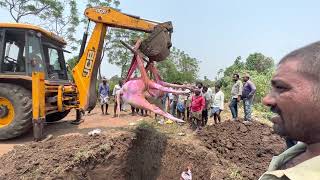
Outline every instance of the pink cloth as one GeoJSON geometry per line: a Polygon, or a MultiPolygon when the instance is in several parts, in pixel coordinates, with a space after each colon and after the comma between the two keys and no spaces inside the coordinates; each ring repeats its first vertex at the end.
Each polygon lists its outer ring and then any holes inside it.
{"type": "Polygon", "coordinates": [[[199,95],[200,96],[194,96],[192,97],[191,106],[191,112],[198,112],[203,110],[205,106],[205,101],[204,97],[199,95]]]}

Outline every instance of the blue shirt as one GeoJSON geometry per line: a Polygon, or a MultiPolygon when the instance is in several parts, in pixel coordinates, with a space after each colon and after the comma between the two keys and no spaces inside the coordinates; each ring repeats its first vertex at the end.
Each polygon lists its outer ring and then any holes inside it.
{"type": "Polygon", "coordinates": [[[100,83],[99,86],[98,91],[101,96],[105,97],[109,95],[109,84],[105,84],[105,85],[102,83],[100,83]]]}
{"type": "Polygon", "coordinates": [[[253,97],[253,96],[256,91],[256,87],[253,83],[252,81],[248,80],[243,86],[242,94],[242,98],[249,98],[253,97]]]}

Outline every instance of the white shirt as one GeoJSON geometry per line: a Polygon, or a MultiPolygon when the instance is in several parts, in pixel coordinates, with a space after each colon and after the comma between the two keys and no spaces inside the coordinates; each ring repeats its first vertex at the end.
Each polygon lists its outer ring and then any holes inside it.
{"type": "Polygon", "coordinates": [[[212,99],[213,97],[213,92],[211,88],[209,86],[207,91],[210,95],[212,99]]]}
{"type": "Polygon", "coordinates": [[[121,89],[120,85],[118,83],[116,86],[115,84],[112,95],[115,96],[117,91],[121,89]]]}
{"type": "Polygon", "coordinates": [[[223,110],[224,108],[224,94],[220,89],[219,92],[217,92],[214,96],[212,107],[219,107],[219,109],[223,110]]]}

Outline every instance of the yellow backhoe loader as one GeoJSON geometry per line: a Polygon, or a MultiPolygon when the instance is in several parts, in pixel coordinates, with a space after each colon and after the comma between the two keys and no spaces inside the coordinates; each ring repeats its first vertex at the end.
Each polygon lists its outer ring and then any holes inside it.
{"type": "Polygon", "coordinates": [[[171,43],[166,42],[166,48],[161,50],[156,47],[150,47],[147,43],[152,41],[157,35],[161,34],[170,37],[172,30],[172,26],[171,22],[160,23],[143,19],[136,16],[125,14],[109,7],[94,7],[86,9],[84,13],[88,20],[95,23],[95,27],[87,44],[88,28],[84,34],[80,50],[78,63],[72,70],[73,81],[68,79],[67,70],[64,55],[64,49],[66,42],[61,38],[50,32],[36,26],[26,24],[6,23],[0,23],[0,139],[10,139],[21,135],[33,127],[34,136],[37,141],[42,138],[43,125],[45,121],[51,122],[61,120],[73,109],[77,109],[77,118],[78,120],[83,112],[88,111],[94,108],[97,100],[96,93],[97,74],[101,61],[101,55],[107,28],[114,27],[140,31],[151,33],[141,51],[155,55],[162,53],[169,50],[171,43]]]}

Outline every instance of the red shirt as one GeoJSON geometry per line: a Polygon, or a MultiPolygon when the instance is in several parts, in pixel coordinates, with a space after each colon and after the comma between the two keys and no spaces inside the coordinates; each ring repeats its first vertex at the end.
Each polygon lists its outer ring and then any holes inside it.
{"type": "Polygon", "coordinates": [[[203,96],[199,95],[200,96],[193,96],[191,102],[191,112],[198,112],[203,110],[205,106],[205,100],[203,96]]]}

